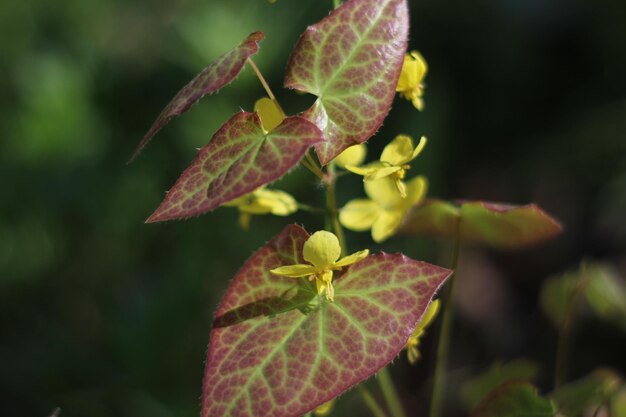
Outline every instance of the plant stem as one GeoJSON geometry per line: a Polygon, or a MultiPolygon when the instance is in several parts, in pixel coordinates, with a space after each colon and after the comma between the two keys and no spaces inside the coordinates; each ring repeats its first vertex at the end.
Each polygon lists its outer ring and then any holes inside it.
{"type": "Polygon", "coordinates": [[[248,57],[247,60],[248,63],[252,68],[263,87],[268,95],[270,99],[274,101],[283,115],[285,117],[285,113],[282,108],[280,104],[274,95],[271,89],[260,71],[256,65],[250,57],[248,57]]]}
{"type": "Polygon", "coordinates": [[[363,384],[359,384],[357,387],[365,403],[369,409],[375,417],[387,417],[387,415],[380,405],[377,402],[371,393],[363,384]]]}
{"type": "Polygon", "coordinates": [[[407,417],[402,406],[389,371],[387,367],[383,367],[376,377],[388,407],[393,417],[407,417]]]}
{"type": "Polygon", "coordinates": [[[567,365],[569,357],[569,338],[574,318],[575,309],[579,296],[583,293],[588,281],[587,277],[584,273],[586,269],[584,262],[581,268],[583,272],[583,277],[577,283],[567,302],[563,320],[559,329],[559,332],[554,375],[555,373],[554,388],[557,389],[565,382],[567,375],[567,365]]]}
{"type": "Polygon", "coordinates": [[[326,180],[324,172],[323,172],[318,164],[308,151],[305,155],[305,159],[315,174],[322,182],[326,182],[326,180]]]}
{"type": "Polygon", "coordinates": [[[341,4],[341,0],[333,0],[333,5],[334,9],[338,8],[341,4]]]}
{"type": "Polygon", "coordinates": [[[461,218],[459,217],[457,221],[453,252],[452,267],[453,272],[448,281],[444,298],[444,311],[439,336],[436,357],[433,392],[432,395],[430,411],[430,417],[440,417],[442,413],[443,398],[445,383],[445,376],[447,365],[447,360],[451,337],[454,318],[454,298],[453,285],[457,275],[456,270],[457,270],[460,248],[460,228],[461,218]]]}
{"type": "Polygon", "coordinates": [[[308,159],[305,158],[300,161],[301,164],[315,175],[321,181],[325,181],[324,175],[320,169],[316,166],[311,164],[308,159]]]}
{"type": "Polygon", "coordinates": [[[306,204],[297,202],[297,205],[298,209],[304,211],[312,213],[323,213],[326,211],[322,208],[316,207],[306,204]]]}
{"type": "Polygon", "coordinates": [[[334,173],[334,165],[332,161],[327,168],[328,172],[326,184],[326,196],[328,216],[334,232],[338,239],[342,251],[342,255],[345,254],[346,246],[345,236],[338,217],[338,211],[336,199],[336,192],[335,185],[336,181],[334,173]]]}

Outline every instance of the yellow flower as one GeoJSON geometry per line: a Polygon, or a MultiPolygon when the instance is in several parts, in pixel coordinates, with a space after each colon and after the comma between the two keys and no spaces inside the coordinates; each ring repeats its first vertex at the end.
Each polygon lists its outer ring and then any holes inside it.
{"type": "Polygon", "coordinates": [[[309,264],[298,264],[279,267],[271,270],[273,274],[295,278],[308,276],[309,280],[315,279],[317,288],[318,295],[325,295],[329,301],[333,301],[334,297],[334,289],[332,284],[333,272],[363,259],[369,254],[369,250],[362,250],[339,260],[341,253],[341,248],[337,237],[332,233],[325,231],[319,231],[311,235],[304,244],[303,251],[303,258],[309,264]]]}
{"type": "Polygon", "coordinates": [[[393,179],[402,197],[406,197],[406,192],[405,185],[402,181],[406,174],[406,170],[411,169],[408,163],[414,159],[420,154],[427,142],[426,137],[421,137],[419,144],[414,149],[412,138],[405,135],[398,135],[384,148],[379,161],[373,162],[362,167],[346,165],[346,169],[356,174],[364,176],[364,181],[372,181],[387,177],[389,177],[393,179]]]}
{"type": "Polygon", "coordinates": [[[223,206],[238,207],[240,214],[239,221],[241,228],[248,231],[251,215],[271,214],[281,216],[286,216],[297,211],[297,202],[292,196],[285,192],[277,190],[269,190],[264,188],[260,188],[250,193],[230,201],[223,206]]]}
{"type": "Polygon", "coordinates": [[[420,203],[425,193],[427,185],[426,179],[422,176],[418,176],[409,181],[406,185],[406,198],[400,197],[393,180],[387,177],[378,180],[365,182],[365,191],[370,199],[357,199],[349,201],[341,210],[339,218],[341,224],[348,229],[356,231],[364,231],[370,229],[374,241],[381,242],[393,235],[410,209],[420,203]]]}
{"type": "Polygon", "coordinates": [[[314,411],[314,415],[317,416],[325,416],[329,414],[331,414],[330,413],[334,407],[335,399],[333,399],[317,407],[314,411]]]}
{"type": "Polygon", "coordinates": [[[438,299],[437,300],[433,300],[426,310],[422,318],[418,323],[416,328],[406,343],[407,354],[409,362],[413,365],[419,359],[420,353],[418,349],[421,335],[422,336],[425,330],[434,320],[440,308],[440,303],[438,299]]]}
{"type": "Polygon", "coordinates": [[[285,118],[285,116],[279,105],[274,100],[264,97],[255,102],[254,110],[258,115],[261,120],[261,124],[263,129],[266,134],[282,123],[285,118]]]}
{"type": "Polygon", "coordinates": [[[410,54],[406,54],[404,60],[402,69],[396,89],[405,99],[410,100],[415,108],[421,111],[424,107],[424,103],[422,98],[424,91],[424,86],[423,81],[428,71],[428,67],[426,62],[419,52],[413,50],[410,54]]]}
{"type": "Polygon", "coordinates": [[[364,161],[367,152],[367,148],[365,144],[357,144],[349,147],[339,154],[334,160],[337,166],[344,168],[348,165],[354,166],[359,165],[364,161]]]}

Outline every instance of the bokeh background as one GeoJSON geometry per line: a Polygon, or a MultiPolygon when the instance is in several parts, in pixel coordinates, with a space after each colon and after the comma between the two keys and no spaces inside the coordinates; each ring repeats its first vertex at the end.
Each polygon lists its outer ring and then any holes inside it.
{"type": "MultiPolygon", "coordinates": [[[[48,416],[59,406],[62,416],[117,417],[198,416],[203,366],[213,313],[232,276],[249,255],[289,222],[299,222],[311,230],[323,228],[323,219],[303,212],[289,218],[255,217],[248,233],[238,228],[236,210],[226,208],[186,221],[147,225],[143,223],[184,168],[223,122],[241,108],[250,110],[263,91],[250,69],[217,95],[209,97],[166,127],[131,166],[125,164],[137,142],[169,99],[204,66],[256,29],[267,34],[256,60],[284,107],[293,114],[306,108],[313,100],[282,89],[282,77],[290,51],[304,28],[327,15],[331,0],[280,0],[273,6],[262,0],[199,1],[23,0],[0,2],[0,171],[3,184],[0,204],[0,416],[48,416]]],[[[397,99],[382,129],[369,143],[372,158],[395,134],[428,135],[429,144],[411,171],[429,176],[431,197],[478,198],[519,204],[535,201],[565,224],[564,235],[537,248],[511,253],[465,247],[458,286],[460,305],[451,356],[451,380],[446,401],[448,415],[464,415],[457,393],[460,381],[498,360],[523,356],[541,363],[540,389],[549,390],[557,335],[537,305],[538,290],[546,277],[576,268],[583,258],[607,263],[626,275],[626,2],[610,0],[411,0],[411,48],[421,50],[429,63],[425,112],[417,113],[406,100],[397,99]]],[[[601,364],[624,371],[625,336],[617,326],[584,316],[575,327],[570,375],[578,378],[601,364]]],[[[426,413],[431,384],[433,348],[436,332],[433,328],[422,343],[424,359],[410,369],[402,355],[392,368],[407,409],[415,416],[426,413]]],[[[387,241],[382,248],[446,266],[450,263],[450,244],[430,239],[402,237],[387,241]]],[[[298,168],[277,185],[307,204],[323,206],[323,193],[307,170],[298,168]]],[[[363,193],[359,178],[345,176],[338,185],[340,204],[363,193]]],[[[339,403],[336,415],[367,415],[355,393],[348,393],[339,403]]],[[[380,249],[366,233],[348,233],[350,247],[380,249]]]]}

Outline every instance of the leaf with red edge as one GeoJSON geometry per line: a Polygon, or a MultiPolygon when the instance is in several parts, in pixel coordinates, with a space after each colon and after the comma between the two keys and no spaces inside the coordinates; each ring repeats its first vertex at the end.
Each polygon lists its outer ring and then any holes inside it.
{"type": "Polygon", "coordinates": [[[324,138],[317,127],[302,117],[288,117],[278,126],[268,133],[264,132],[257,113],[242,112],[236,114],[219,129],[208,144],[202,148],[190,166],[185,170],[157,209],[148,219],[147,223],[176,219],[188,218],[213,210],[222,204],[250,192],[283,176],[299,162],[310,147],[324,138]]]}
{"type": "Polygon", "coordinates": [[[254,32],[241,42],[237,47],[221,56],[214,61],[179,91],[176,95],[161,112],[149,130],[138,145],[133,154],[130,161],[134,160],[156,133],[168,123],[172,117],[183,114],[194,104],[205,95],[214,93],[234,80],[242,70],[248,58],[258,52],[259,47],[258,42],[264,39],[264,34],[260,32],[254,32]]]}
{"type": "Polygon", "coordinates": [[[519,206],[479,201],[463,201],[457,204],[435,199],[429,199],[416,208],[408,215],[398,234],[427,235],[450,238],[455,238],[458,224],[461,241],[484,244],[492,247],[512,249],[531,245],[551,238],[559,234],[562,230],[562,226],[554,219],[534,204],[519,206]]]}
{"type": "Polygon", "coordinates": [[[288,67],[285,82],[286,87],[318,95],[316,103],[302,115],[315,123],[325,134],[326,142],[316,145],[316,151],[321,162],[325,165],[349,146],[366,141],[377,131],[390,109],[406,51],[408,34],[408,9],[406,0],[350,0],[335,10],[326,18],[314,25],[308,27],[301,37],[292,54],[288,67]]]}
{"type": "Polygon", "coordinates": [[[218,309],[212,332],[205,372],[202,402],[202,417],[289,417],[303,415],[374,374],[400,353],[438,288],[450,274],[450,270],[410,259],[401,254],[382,254],[371,255],[335,274],[335,302],[317,296],[315,284],[304,278],[295,279],[273,275],[269,271],[276,267],[303,262],[302,247],[309,235],[299,226],[289,225],[277,236],[254,254],[236,275],[218,309]]]}

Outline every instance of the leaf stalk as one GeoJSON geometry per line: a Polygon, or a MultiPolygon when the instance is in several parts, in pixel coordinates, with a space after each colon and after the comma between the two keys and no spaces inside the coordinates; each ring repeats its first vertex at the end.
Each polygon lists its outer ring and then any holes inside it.
{"type": "Polygon", "coordinates": [[[335,186],[336,182],[336,178],[334,174],[335,169],[333,161],[327,166],[326,185],[326,191],[327,213],[328,218],[333,230],[339,241],[341,249],[341,254],[342,256],[347,252],[345,236],[341,225],[339,221],[336,197],[336,190],[335,186]]]}
{"type": "Polygon", "coordinates": [[[443,399],[447,364],[447,360],[451,338],[454,319],[454,283],[456,280],[461,241],[460,232],[461,216],[457,217],[452,260],[452,274],[448,280],[444,297],[444,310],[437,347],[435,370],[434,376],[433,391],[431,400],[430,417],[440,417],[442,413],[443,399]]]}
{"type": "Polygon", "coordinates": [[[564,383],[567,377],[567,365],[569,358],[569,341],[575,315],[575,310],[579,297],[583,293],[588,282],[585,262],[581,267],[583,274],[583,278],[579,280],[573,292],[568,299],[563,320],[559,329],[558,342],[555,362],[554,381],[554,388],[557,389],[564,383]]]}
{"type": "Polygon", "coordinates": [[[383,367],[376,377],[392,417],[406,417],[406,414],[401,404],[401,402],[390,374],[388,367],[383,367]]]}
{"type": "Polygon", "coordinates": [[[370,410],[375,417],[387,417],[387,415],[381,406],[377,402],[372,394],[363,384],[358,384],[357,388],[369,410],[370,410]]]}
{"type": "Polygon", "coordinates": [[[285,112],[273,93],[271,89],[259,69],[254,62],[249,56],[247,59],[247,61],[255,73],[260,82],[271,100],[275,102],[284,117],[286,116],[285,112]]]}

